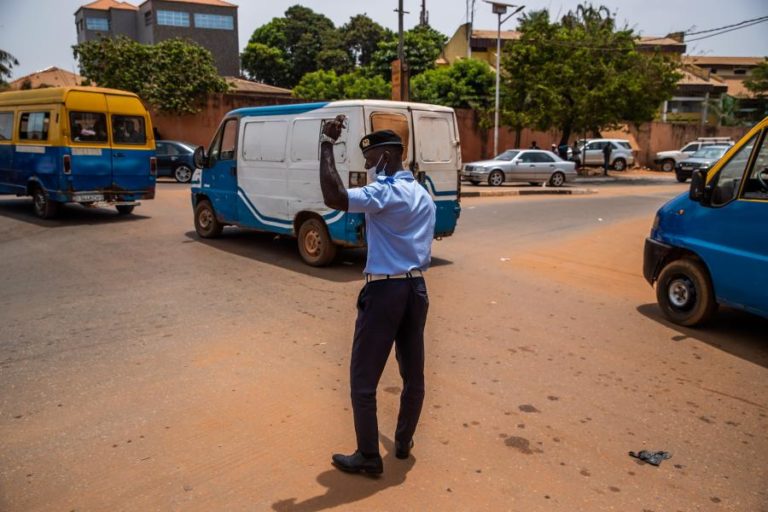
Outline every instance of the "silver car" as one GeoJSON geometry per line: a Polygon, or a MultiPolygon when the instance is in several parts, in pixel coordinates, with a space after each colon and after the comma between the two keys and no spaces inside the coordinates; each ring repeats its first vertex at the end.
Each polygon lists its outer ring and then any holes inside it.
{"type": "Polygon", "coordinates": [[[602,166],[604,162],[604,155],[603,150],[606,145],[611,145],[612,150],[610,157],[609,166],[618,171],[623,171],[629,166],[634,165],[634,155],[629,141],[622,139],[589,139],[578,141],[577,145],[580,151],[578,157],[580,164],[588,166],[602,166]]]}
{"type": "Polygon", "coordinates": [[[541,150],[508,150],[491,160],[474,162],[465,165],[462,172],[462,178],[475,186],[485,181],[491,186],[499,186],[506,182],[527,182],[533,184],[547,183],[552,186],[558,187],[577,176],[574,162],[564,161],[552,152],[541,150]]]}

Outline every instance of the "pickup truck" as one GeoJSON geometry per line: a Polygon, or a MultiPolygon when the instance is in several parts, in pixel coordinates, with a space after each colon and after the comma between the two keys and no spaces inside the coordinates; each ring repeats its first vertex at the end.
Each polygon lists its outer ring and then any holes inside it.
{"type": "Polygon", "coordinates": [[[703,147],[710,145],[733,145],[734,143],[729,137],[702,137],[694,141],[689,142],[679,150],[675,150],[658,152],[654,160],[654,164],[664,172],[672,172],[680,162],[689,158],[703,147]]]}

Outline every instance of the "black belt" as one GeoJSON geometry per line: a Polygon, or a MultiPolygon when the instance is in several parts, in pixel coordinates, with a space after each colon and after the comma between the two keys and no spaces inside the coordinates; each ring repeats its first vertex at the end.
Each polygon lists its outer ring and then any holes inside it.
{"type": "Polygon", "coordinates": [[[410,271],[402,274],[391,275],[389,274],[365,274],[365,279],[366,283],[382,280],[399,279],[408,279],[420,277],[424,277],[422,271],[418,269],[414,269],[410,271]]]}

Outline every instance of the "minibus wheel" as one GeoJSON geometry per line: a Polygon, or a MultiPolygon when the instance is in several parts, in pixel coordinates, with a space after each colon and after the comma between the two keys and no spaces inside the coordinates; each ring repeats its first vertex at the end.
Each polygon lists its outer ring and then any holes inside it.
{"type": "Polygon", "coordinates": [[[664,315],[674,323],[685,326],[694,326],[705,322],[717,309],[712,284],[707,271],[701,264],[690,259],[680,259],[667,264],[662,270],[657,281],[656,292],[657,300],[664,315]]]}
{"type": "Polygon", "coordinates": [[[301,224],[298,235],[298,246],[301,257],[308,264],[312,266],[325,266],[332,262],[337,252],[337,247],[332,241],[325,225],[322,221],[317,218],[309,218],[301,224]]]}
{"type": "Polygon", "coordinates": [[[39,186],[35,186],[32,192],[33,204],[34,211],[37,216],[43,219],[49,219],[55,217],[59,211],[60,203],[50,199],[44,190],[39,186]]]}
{"type": "Polygon", "coordinates": [[[202,238],[214,238],[219,236],[223,230],[223,226],[218,220],[211,204],[208,200],[204,199],[199,201],[195,209],[194,223],[197,234],[202,238]]]}

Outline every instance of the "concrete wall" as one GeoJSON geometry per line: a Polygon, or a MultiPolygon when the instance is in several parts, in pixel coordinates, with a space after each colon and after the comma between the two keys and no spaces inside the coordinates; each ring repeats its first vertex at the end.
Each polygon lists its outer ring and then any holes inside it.
{"type": "Polygon", "coordinates": [[[184,141],[197,145],[208,146],[221,121],[228,112],[238,108],[304,102],[295,98],[264,95],[250,95],[216,94],[210,96],[206,104],[199,114],[179,116],[151,112],[153,125],[163,139],[184,141]]]}
{"type": "MultiPolygon", "coordinates": [[[[682,148],[685,143],[700,137],[730,137],[735,141],[747,133],[750,127],[729,127],[701,126],[697,124],[674,124],[654,122],[641,125],[639,129],[631,126],[627,128],[603,133],[604,136],[629,139],[634,148],[638,165],[652,168],[655,152],[682,148]]],[[[457,109],[457,116],[462,147],[462,158],[465,163],[493,157],[493,127],[486,131],[484,142],[483,131],[478,128],[474,112],[466,109],[457,109]]],[[[541,149],[549,149],[552,143],[558,144],[561,135],[558,131],[542,132],[525,129],[521,133],[521,147],[526,148],[535,140],[541,149]]],[[[515,147],[515,132],[501,126],[499,133],[499,152],[515,147]]],[[[583,134],[572,134],[572,140],[583,137],[583,134]]]]}

